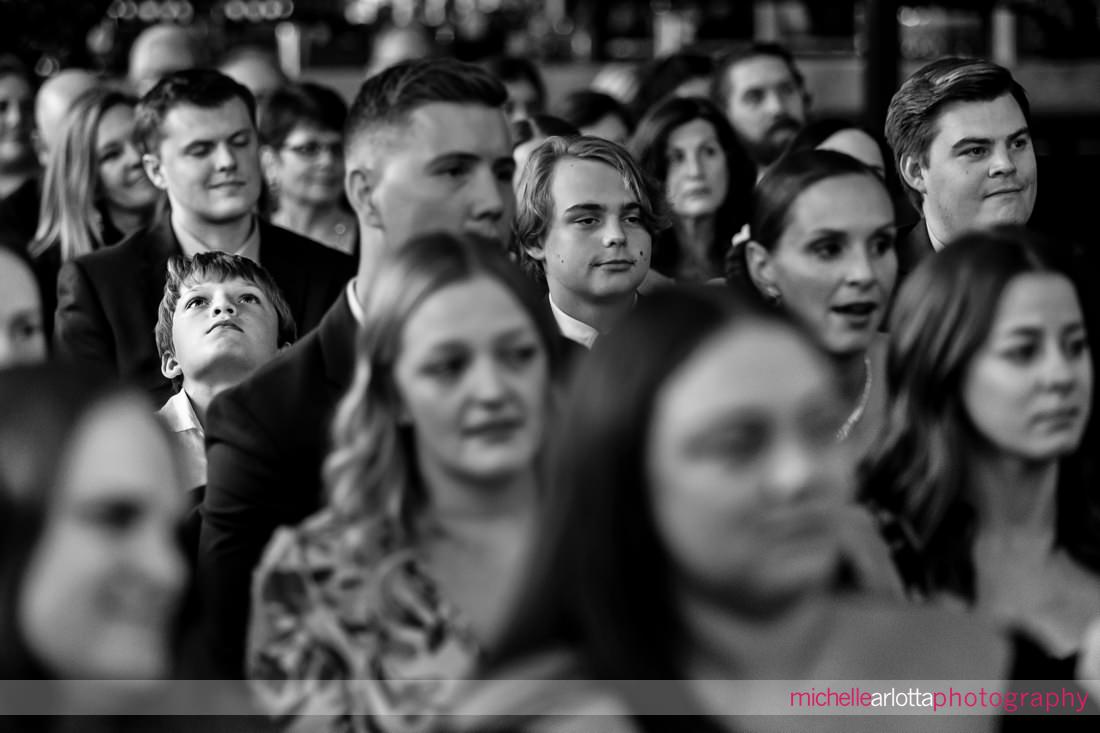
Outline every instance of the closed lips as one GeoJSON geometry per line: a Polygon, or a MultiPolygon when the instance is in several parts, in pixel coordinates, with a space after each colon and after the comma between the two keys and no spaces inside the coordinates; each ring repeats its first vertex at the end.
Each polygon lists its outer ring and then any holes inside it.
{"type": "Polygon", "coordinates": [[[215,324],[210,327],[206,333],[210,333],[217,329],[222,327],[232,329],[243,333],[243,329],[242,329],[236,324],[232,322],[227,321],[223,321],[215,324]]]}

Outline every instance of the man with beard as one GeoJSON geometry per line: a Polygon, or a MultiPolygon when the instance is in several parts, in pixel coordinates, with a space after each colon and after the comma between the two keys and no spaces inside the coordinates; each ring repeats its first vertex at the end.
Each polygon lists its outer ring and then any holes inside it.
{"type": "Polygon", "coordinates": [[[720,63],[714,77],[713,97],[718,106],[724,111],[744,148],[757,166],[758,176],[782,153],[788,143],[806,121],[810,100],[803,78],[788,50],[777,44],[761,43],[727,56],[720,63]]]}

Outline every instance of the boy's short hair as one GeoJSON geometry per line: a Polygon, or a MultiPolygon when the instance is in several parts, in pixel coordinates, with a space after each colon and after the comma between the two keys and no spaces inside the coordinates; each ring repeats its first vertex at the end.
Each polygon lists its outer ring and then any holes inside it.
{"type": "Polygon", "coordinates": [[[216,108],[234,100],[239,100],[246,106],[250,120],[255,126],[256,114],[256,104],[252,93],[245,87],[219,71],[213,69],[197,68],[168,73],[141,98],[135,110],[135,119],[132,138],[141,154],[157,154],[162,138],[162,130],[164,122],[170,112],[179,106],[188,105],[208,109],[216,108]]]}
{"type": "Polygon", "coordinates": [[[281,290],[268,271],[248,258],[222,252],[199,252],[192,259],[182,255],[171,256],[167,264],[167,276],[154,333],[159,356],[162,360],[166,354],[175,355],[172,333],[175,309],[182,289],[189,284],[210,281],[221,282],[234,279],[243,280],[259,288],[270,301],[277,316],[277,344],[292,343],[296,338],[296,324],[281,290]]]}

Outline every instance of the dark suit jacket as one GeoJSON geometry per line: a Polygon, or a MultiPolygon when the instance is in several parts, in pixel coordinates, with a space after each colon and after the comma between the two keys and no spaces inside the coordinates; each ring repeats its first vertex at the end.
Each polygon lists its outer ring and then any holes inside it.
{"type": "MultiPolygon", "coordinates": [[[[86,367],[138,383],[161,404],[173,394],[171,382],[162,375],[153,333],[166,278],[166,264],[169,257],[182,252],[167,215],[160,222],[113,247],[102,249],[65,264],[58,275],[58,300],[55,318],[55,345],[58,355],[86,367]]],[[[260,221],[260,260],[280,287],[301,334],[313,329],[356,271],[352,258],[291,232],[260,221]]]]}
{"type": "Polygon", "coordinates": [[[924,221],[922,217],[913,224],[899,230],[896,247],[898,262],[898,270],[895,293],[904,280],[917,266],[926,257],[935,252],[924,221]]]}
{"type": "Polygon", "coordinates": [[[322,506],[321,466],[329,447],[330,422],[337,403],[349,385],[353,376],[356,324],[345,296],[340,297],[313,332],[240,384],[220,394],[209,407],[206,428],[208,470],[199,553],[199,574],[209,641],[226,675],[235,678],[242,674],[252,572],[274,530],[281,525],[296,525],[322,506]]]}

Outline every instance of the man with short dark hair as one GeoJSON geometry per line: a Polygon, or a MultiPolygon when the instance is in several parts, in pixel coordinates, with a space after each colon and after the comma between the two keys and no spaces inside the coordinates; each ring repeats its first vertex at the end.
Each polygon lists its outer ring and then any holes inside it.
{"type": "Polygon", "coordinates": [[[789,51],[780,45],[772,43],[759,43],[727,56],[719,62],[713,80],[713,99],[725,113],[744,148],[756,165],[759,174],[779,156],[807,119],[810,100],[803,77],[789,51]]]}
{"type": "Polygon", "coordinates": [[[166,278],[166,263],[171,255],[218,251],[241,255],[264,265],[279,285],[303,333],[317,324],[355,271],[352,258],[259,219],[254,212],[260,193],[260,166],[252,96],[244,87],[213,70],[189,70],[165,76],[142,100],[137,109],[134,134],[150,181],[166,192],[171,213],[148,229],[137,232],[116,246],[96,251],[64,264],[59,275],[55,336],[58,354],[89,369],[102,371],[137,382],[162,403],[173,394],[171,382],[163,375],[152,335],[166,278]]]}
{"type": "Polygon", "coordinates": [[[346,190],[363,234],[375,243],[360,248],[358,274],[316,330],[240,384],[219,395],[212,403],[207,420],[208,486],[204,501],[199,567],[211,648],[228,675],[242,673],[251,573],[276,527],[296,524],[317,510],[322,504],[322,471],[334,407],[352,381],[355,338],[365,299],[380,258],[415,235],[435,231],[472,235],[502,249],[509,233],[515,203],[511,182],[514,168],[507,120],[502,110],[508,95],[503,85],[482,68],[451,60],[429,60],[400,63],[365,80],[351,108],[345,130],[346,190]]]}
{"type": "Polygon", "coordinates": [[[898,233],[899,282],[924,256],[947,245],[966,230],[998,224],[1026,224],[1032,215],[1037,193],[1037,162],[1030,131],[1030,110],[1025,91],[1007,69],[982,59],[944,58],[925,65],[906,80],[892,98],[884,130],[908,196],[922,217],[910,230],[898,233]]]}

